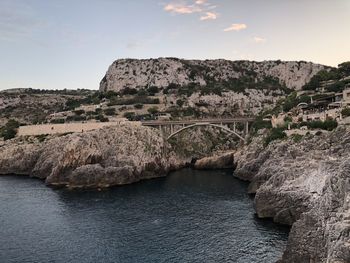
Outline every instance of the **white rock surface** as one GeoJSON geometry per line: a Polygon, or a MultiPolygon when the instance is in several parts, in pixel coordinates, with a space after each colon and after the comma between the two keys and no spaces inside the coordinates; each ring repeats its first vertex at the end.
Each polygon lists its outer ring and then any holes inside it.
{"type": "Polygon", "coordinates": [[[200,85],[206,85],[209,78],[219,82],[239,78],[246,75],[255,76],[257,80],[266,77],[270,77],[277,78],[281,84],[285,84],[288,88],[299,90],[305,83],[309,81],[314,74],[325,68],[325,66],[303,61],[298,62],[294,61],[265,61],[261,62],[247,61],[232,61],[220,59],[214,60],[186,60],[174,58],[160,58],[156,59],[120,59],[113,62],[100,84],[100,91],[120,91],[126,87],[133,88],[152,86],[165,87],[172,83],[182,85],[186,85],[190,83],[196,83],[200,85]]]}

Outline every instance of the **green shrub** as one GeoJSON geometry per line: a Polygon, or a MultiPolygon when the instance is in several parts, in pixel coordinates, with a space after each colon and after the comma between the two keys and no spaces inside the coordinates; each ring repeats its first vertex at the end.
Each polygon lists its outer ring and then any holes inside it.
{"type": "Polygon", "coordinates": [[[109,122],[109,119],[101,114],[96,116],[95,115],[95,119],[101,122],[109,122]]]}
{"type": "Polygon", "coordinates": [[[184,101],[180,99],[179,98],[176,102],[176,104],[180,107],[182,107],[184,105],[184,101]]]}
{"type": "Polygon", "coordinates": [[[55,124],[60,124],[65,123],[65,119],[54,119],[50,121],[50,123],[55,124]]]}
{"type": "Polygon", "coordinates": [[[81,106],[81,102],[82,103],[80,100],[74,99],[68,99],[65,104],[67,110],[71,110],[80,106],[81,106]]]}
{"type": "Polygon", "coordinates": [[[284,118],[284,122],[292,122],[292,117],[288,116],[285,116],[284,118]]]}
{"type": "Polygon", "coordinates": [[[266,146],[271,142],[275,140],[283,139],[287,137],[287,136],[283,129],[281,128],[273,128],[264,140],[264,146],[266,146]]]}
{"type": "Polygon", "coordinates": [[[144,105],[140,103],[136,104],[134,106],[135,109],[142,109],[144,105]]]}
{"type": "Polygon", "coordinates": [[[106,108],[108,109],[104,109],[103,111],[105,115],[110,116],[116,115],[116,111],[115,108],[106,108]]]}
{"type": "Polygon", "coordinates": [[[159,112],[158,107],[152,107],[148,109],[148,112],[153,115],[159,112]]]}
{"type": "Polygon", "coordinates": [[[107,117],[103,116],[101,117],[100,118],[100,122],[109,122],[109,119],[107,117]]]}
{"type": "Polygon", "coordinates": [[[147,90],[147,91],[149,94],[149,95],[153,96],[157,93],[159,92],[159,88],[156,86],[150,86],[147,90]]]}
{"type": "Polygon", "coordinates": [[[16,136],[18,127],[19,127],[19,122],[13,119],[10,119],[5,125],[4,127],[0,128],[0,137],[3,137],[5,141],[13,138],[16,136]]]}
{"type": "Polygon", "coordinates": [[[122,90],[122,95],[135,95],[139,92],[134,88],[131,88],[127,87],[122,90]]]}
{"type": "Polygon", "coordinates": [[[99,114],[95,111],[88,111],[87,110],[86,115],[93,116],[91,115],[96,115],[99,114]]]}
{"type": "Polygon", "coordinates": [[[125,105],[140,104],[138,103],[145,104],[158,104],[160,103],[159,98],[151,98],[143,96],[135,96],[137,97],[129,98],[122,98],[116,99],[112,101],[108,104],[108,106],[121,105],[125,105]]]}
{"type": "Polygon", "coordinates": [[[350,116],[350,108],[344,108],[341,112],[342,116],[346,117],[350,116]]]}
{"type": "Polygon", "coordinates": [[[46,139],[48,135],[49,134],[39,134],[41,135],[36,135],[35,138],[37,138],[39,142],[44,142],[46,139]]]}
{"type": "Polygon", "coordinates": [[[262,117],[257,118],[254,122],[253,121],[252,127],[254,131],[258,131],[258,130],[266,128],[268,129],[272,128],[272,126],[271,121],[264,121],[262,117]]]}
{"type": "Polygon", "coordinates": [[[146,90],[142,89],[141,89],[137,92],[137,96],[143,97],[148,96],[148,92],[146,90]]]}
{"type": "Polygon", "coordinates": [[[112,90],[108,91],[104,94],[105,96],[105,98],[110,99],[114,97],[117,97],[118,95],[118,93],[114,91],[110,91],[112,90]]]}
{"type": "Polygon", "coordinates": [[[293,141],[296,143],[300,142],[302,140],[303,136],[299,134],[292,134],[291,136],[293,141]]]}
{"type": "Polygon", "coordinates": [[[83,110],[74,110],[76,111],[72,111],[77,115],[81,115],[85,113],[85,111],[83,110]]]}
{"type": "Polygon", "coordinates": [[[310,129],[321,129],[325,130],[330,131],[334,130],[338,125],[337,121],[331,119],[327,119],[327,120],[323,122],[324,121],[312,121],[307,123],[307,127],[310,129]]]}
{"type": "Polygon", "coordinates": [[[66,120],[69,121],[84,121],[86,120],[86,116],[79,115],[76,115],[72,116],[68,116],[66,120]]]}
{"type": "Polygon", "coordinates": [[[322,135],[322,131],[318,131],[314,134],[317,136],[318,136],[322,135]]]}
{"type": "Polygon", "coordinates": [[[129,120],[133,120],[135,117],[135,112],[126,112],[122,115],[129,120]]]}

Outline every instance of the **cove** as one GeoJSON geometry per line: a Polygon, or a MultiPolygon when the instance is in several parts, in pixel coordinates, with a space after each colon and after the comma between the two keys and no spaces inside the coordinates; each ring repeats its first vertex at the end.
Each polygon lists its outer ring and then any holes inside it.
{"type": "Polygon", "coordinates": [[[65,189],[53,189],[44,185],[42,181],[20,176],[0,176],[0,257],[2,262],[119,262],[123,263],[148,262],[274,262],[280,258],[287,242],[289,229],[275,224],[270,221],[257,219],[253,207],[253,200],[247,193],[247,184],[233,177],[231,170],[201,171],[185,169],[171,173],[168,177],[154,179],[101,191],[72,191],[65,189]]]}

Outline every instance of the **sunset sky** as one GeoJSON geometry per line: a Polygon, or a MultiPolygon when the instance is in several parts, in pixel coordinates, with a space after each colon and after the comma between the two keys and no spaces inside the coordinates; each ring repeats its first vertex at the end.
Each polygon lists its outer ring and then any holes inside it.
{"type": "Polygon", "coordinates": [[[190,59],[212,59],[221,58],[233,60],[304,60],[334,66],[345,61],[350,61],[350,0],[173,0],[46,0],[0,0],[0,89],[33,87],[43,89],[75,89],[79,88],[98,89],[99,83],[108,67],[117,58],[142,58],[175,57],[190,59]]]}

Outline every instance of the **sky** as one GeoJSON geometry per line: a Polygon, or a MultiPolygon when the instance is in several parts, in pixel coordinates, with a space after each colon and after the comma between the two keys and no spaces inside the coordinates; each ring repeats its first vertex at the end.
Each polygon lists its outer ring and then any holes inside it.
{"type": "Polygon", "coordinates": [[[143,58],[176,57],[188,59],[216,59],[220,58],[232,60],[303,60],[333,66],[345,61],[350,61],[350,0],[0,0],[0,90],[12,88],[67,89],[98,89],[100,81],[111,63],[118,58],[143,58]]]}

